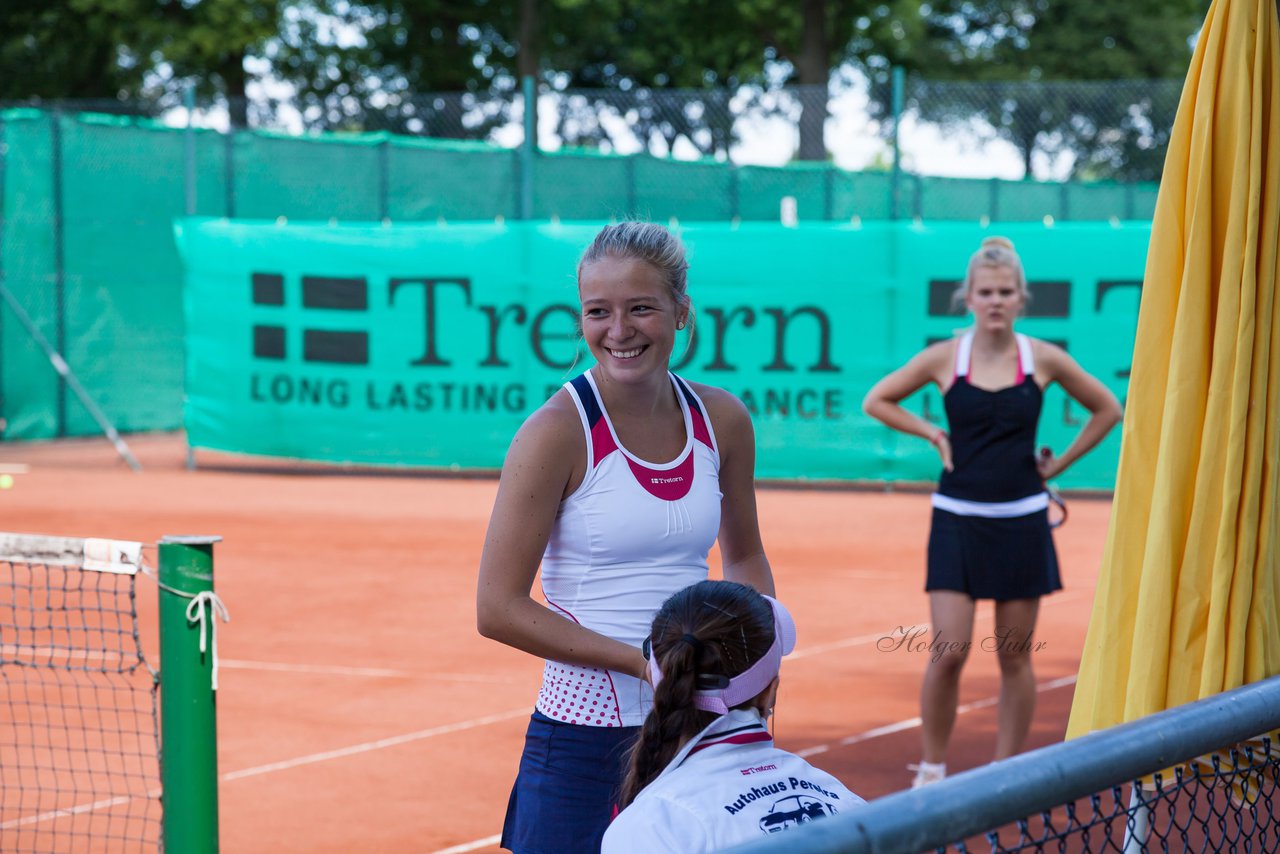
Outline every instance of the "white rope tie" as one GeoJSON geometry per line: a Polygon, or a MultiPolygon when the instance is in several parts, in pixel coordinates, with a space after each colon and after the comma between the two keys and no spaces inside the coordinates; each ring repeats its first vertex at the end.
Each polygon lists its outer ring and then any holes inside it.
{"type": "Polygon", "coordinates": [[[206,623],[206,603],[212,616],[221,618],[223,622],[229,622],[229,612],[215,592],[207,590],[194,595],[186,593],[178,594],[191,599],[186,610],[186,617],[189,624],[199,623],[199,646],[202,656],[206,651],[209,641],[212,645],[211,660],[211,687],[214,692],[218,687],[218,664],[216,631],[217,619],[211,618],[206,623]]]}
{"type": "MultiPolygon", "coordinates": [[[[216,619],[206,621],[205,607],[206,603],[210,612],[224,622],[230,622],[229,612],[222,600],[211,590],[194,593],[181,590],[161,582],[155,570],[145,563],[141,563],[140,568],[144,575],[152,579],[158,588],[174,595],[191,600],[186,609],[185,614],[188,624],[198,623],[200,632],[199,647],[202,656],[212,642],[211,667],[211,690],[216,691],[218,687],[218,674],[216,624],[216,619]]],[[[148,665],[154,678],[159,673],[148,665]]]]}

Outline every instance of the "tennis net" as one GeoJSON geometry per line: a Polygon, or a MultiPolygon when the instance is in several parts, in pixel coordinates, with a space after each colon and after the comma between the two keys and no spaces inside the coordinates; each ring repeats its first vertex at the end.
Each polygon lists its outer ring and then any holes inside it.
{"type": "MultiPolygon", "coordinates": [[[[146,570],[142,543],[0,533],[0,708],[6,719],[0,730],[0,850],[7,852],[127,851],[162,850],[168,837],[160,796],[170,775],[162,767],[160,745],[170,734],[167,720],[162,734],[160,675],[144,653],[137,584],[138,575],[146,570]]],[[[199,593],[164,581],[165,545],[161,545],[160,620],[148,613],[148,628],[163,622],[167,595],[185,612],[199,593]]],[[[187,732],[174,737],[211,740],[212,734],[187,732]]],[[[161,637],[160,648],[168,659],[173,648],[161,637]]],[[[174,669],[180,671],[182,654],[172,654],[174,669]]],[[[205,680],[204,690],[212,707],[210,684],[205,680]]],[[[197,630],[198,617],[184,617],[197,630]]],[[[207,587],[213,586],[210,560],[207,587]]]]}

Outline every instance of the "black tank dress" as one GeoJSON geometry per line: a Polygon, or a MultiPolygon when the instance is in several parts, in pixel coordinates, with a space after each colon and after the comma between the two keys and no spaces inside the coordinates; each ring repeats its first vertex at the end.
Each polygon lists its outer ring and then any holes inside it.
{"type": "Polygon", "coordinates": [[[1048,522],[1048,498],[1034,461],[1036,431],[1043,395],[1035,380],[1031,344],[1025,336],[1017,335],[1020,368],[1014,385],[989,392],[967,382],[974,333],[968,333],[957,343],[956,378],[943,397],[953,455],[953,471],[941,473],[937,492],[932,496],[933,512],[927,555],[927,590],[954,590],[978,599],[1010,600],[1043,596],[1061,589],[1058,561],[1048,522]]]}

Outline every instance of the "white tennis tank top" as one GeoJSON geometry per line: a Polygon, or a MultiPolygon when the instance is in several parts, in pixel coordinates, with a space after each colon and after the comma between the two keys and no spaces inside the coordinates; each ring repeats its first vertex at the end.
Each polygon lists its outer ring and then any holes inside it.
{"type": "MultiPolygon", "coordinates": [[[[676,460],[658,464],[639,459],[621,445],[589,372],[565,384],[578,409],[587,441],[587,471],[579,488],[562,501],[540,566],[543,595],[552,609],[594,631],[639,648],[649,631],[654,613],[672,593],[708,577],[707,555],[718,534],[720,519],[719,453],[704,405],[685,381],[669,374],[685,421],[686,444],[676,460]]],[[[653,702],[649,684],[624,673],[548,660],[536,708],[546,716],[570,723],[607,727],[640,725],[653,702]]]]}

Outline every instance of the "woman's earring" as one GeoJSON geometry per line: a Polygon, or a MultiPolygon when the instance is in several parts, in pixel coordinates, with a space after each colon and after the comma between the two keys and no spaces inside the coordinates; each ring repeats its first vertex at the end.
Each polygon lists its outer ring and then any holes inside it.
{"type": "Polygon", "coordinates": [[[683,330],[686,324],[684,320],[678,320],[676,326],[676,330],[683,330]]]}

